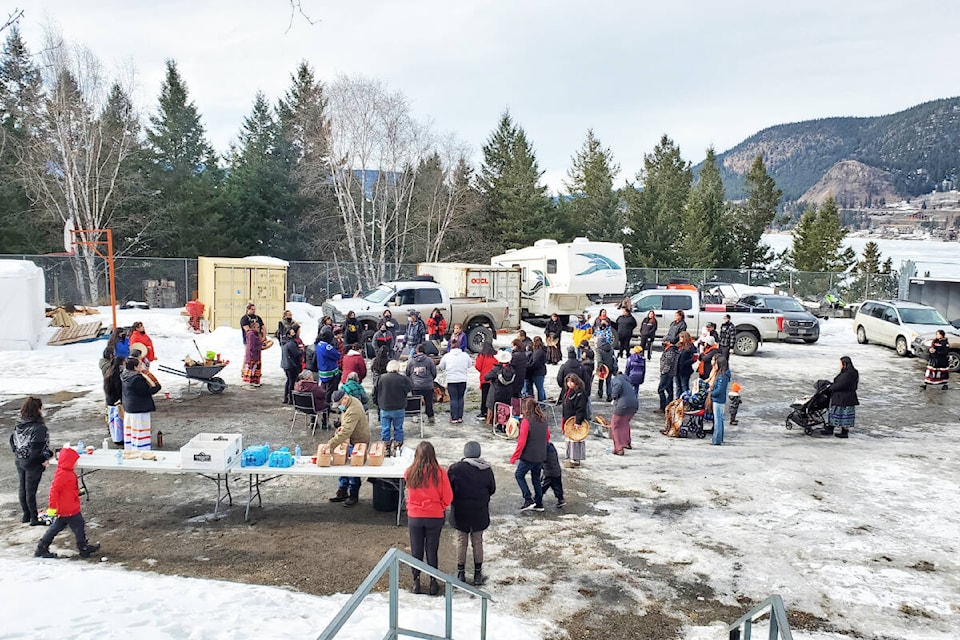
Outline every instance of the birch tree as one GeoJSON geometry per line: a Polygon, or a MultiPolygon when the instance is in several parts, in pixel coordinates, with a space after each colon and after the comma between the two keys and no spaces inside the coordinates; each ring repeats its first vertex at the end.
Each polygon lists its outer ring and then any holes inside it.
{"type": "MultiPolygon", "coordinates": [[[[137,118],[129,101],[120,99],[119,94],[130,95],[121,89],[121,84],[107,78],[99,61],[88,49],[63,43],[58,33],[48,33],[42,59],[45,94],[41,113],[39,134],[21,149],[23,176],[27,188],[39,209],[64,225],[65,235],[72,229],[96,230],[109,228],[113,214],[122,202],[120,183],[126,163],[137,146],[137,118]],[[125,111],[118,119],[117,107],[125,111]]],[[[77,245],[74,265],[80,291],[88,302],[98,302],[101,294],[97,257],[93,246],[77,245]]],[[[86,241],[103,240],[102,233],[84,232],[79,237],[86,241]]]]}
{"type": "Polygon", "coordinates": [[[344,240],[336,255],[338,260],[346,259],[356,264],[361,284],[368,287],[392,274],[407,260],[409,235],[417,223],[412,206],[412,193],[417,183],[421,162],[427,155],[431,147],[428,127],[414,119],[406,99],[400,92],[391,91],[381,82],[362,78],[340,77],[331,85],[329,106],[331,123],[330,156],[331,180],[344,233],[344,240]],[[394,270],[390,275],[386,271],[388,265],[394,270]]]}

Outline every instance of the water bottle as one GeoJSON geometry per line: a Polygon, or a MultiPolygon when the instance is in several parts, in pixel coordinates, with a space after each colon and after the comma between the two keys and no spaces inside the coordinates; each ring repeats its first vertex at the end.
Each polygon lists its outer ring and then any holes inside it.
{"type": "Polygon", "coordinates": [[[102,449],[106,451],[109,447],[109,442],[108,438],[104,438],[102,442],[102,449]]]}
{"type": "Polygon", "coordinates": [[[118,465],[122,465],[123,459],[123,451],[121,450],[117,450],[116,456],[117,462],[118,465]]]}
{"type": "Polygon", "coordinates": [[[299,459],[301,456],[302,452],[301,448],[299,444],[297,444],[295,448],[295,459],[299,459]]]}
{"type": "Polygon", "coordinates": [[[79,454],[83,454],[85,451],[85,447],[84,442],[81,438],[81,440],[78,440],[77,446],[78,452],[79,454]]]}

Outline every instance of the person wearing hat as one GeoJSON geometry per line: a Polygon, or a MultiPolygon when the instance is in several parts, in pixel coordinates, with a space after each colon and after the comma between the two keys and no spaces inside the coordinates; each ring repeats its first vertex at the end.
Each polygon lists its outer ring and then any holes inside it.
{"type": "MultiPolygon", "coordinates": [[[[340,426],[334,435],[327,443],[331,450],[345,442],[351,445],[370,442],[370,432],[366,412],[359,400],[338,389],[332,394],[333,406],[342,413],[340,426]]],[[[357,503],[361,481],[360,477],[345,477],[339,477],[339,485],[336,495],[329,500],[333,502],[344,502],[344,506],[350,507],[357,503]]]]}
{"type": "Polygon", "coordinates": [[[415,352],[406,363],[406,375],[410,379],[414,395],[420,395],[424,400],[425,413],[429,421],[434,421],[434,386],[437,374],[437,369],[433,359],[425,354],[425,345],[421,343],[416,345],[415,352]]]}
{"type": "Polygon", "coordinates": [[[408,321],[405,334],[403,347],[406,355],[411,356],[416,353],[416,349],[426,340],[427,333],[427,329],[426,325],[421,318],[419,312],[412,308],[408,314],[408,321]]]}
{"type": "Polygon", "coordinates": [[[708,335],[703,341],[703,349],[699,359],[698,367],[699,379],[704,380],[710,377],[712,371],[714,358],[719,355],[719,349],[713,336],[708,335]]]}
{"type": "Polygon", "coordinates": [[[663,414],[667,406],[674,398],[674,382],[677,374],[678,352],[676,348],[669,338],[664,338],[663,343],[663,351],[661,355],[659,368],[660,374],[660,381],[658,387],[658,393],[660,401],[660,407],[655,412],[663,414]]]}
{"type": "Polygon", "coordinates": [[[528,396],[523,399],[521,407],[523,417],[515,450],[510,459],[510,464],[517,464],[515,476],[524,500],[521,510],[544,511],[541,478],[543,464],[546,458],[546,446],[550,439],[550,434],[542,408],[533,397],[528,396]],[[529,473],[534,486],[533,497],[525,477],[529,473]]]}
{"type": "MultiPolygon", "coordinates": [[[[517,377],[516,372],[510,364],[512,354],[501,349],[495,356],[496,364],[483,378],[491,383],[491,390],[488,395],[487,416],[487,425],[493,426],[495,415],[496,404],[501,403],[509,405],[513,396],[513,388],[517,377]]],[[[504,425],[497,425],[498,430],[504,425]]]]}
{"type": "Polygon", "coordinates": [[[480,586],[486,581],[482,574],[483,554],[483,534],[490,524],[489,505],[491,496],[496,492],[495,476],[489,463],[481,458],[481,445],[474,441],[469,441],[464,447],[462,459],[449,467],[448,476],[453,493],[451,516],[451,523],[457,531],[458,543],[458,566],[457,579],[466,582],[465,566],[468,541],[472,548],[474,565],[473,585],[480,586]]]}

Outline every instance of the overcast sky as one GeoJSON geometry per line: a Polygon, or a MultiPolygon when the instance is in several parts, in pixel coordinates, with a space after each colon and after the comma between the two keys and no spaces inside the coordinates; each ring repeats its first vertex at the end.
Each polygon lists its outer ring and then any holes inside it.
{"type": "Polygon", "coordinates": [[[478,164],[482,145],[507,107],[532,140],[547,185],[559,189],[573,155],[591,126],[622,166],[620,180],[633,178],[662,133],[675,139],[685,158],[697,163],[711,144],[719,153],[766,126],[821,117],[891,113],[928,100],[959,95],[960,30],[952,4],[927,0],[810,0],[790,3],[766,0],[486,0],[365,0],[361,2],[302,0],[303,10],[315,23],[293,16],[287,0],[20,0],[11,5],[27,10],[21,28],[33,52],[39,48],[45,23],[55,23],[67,40],[87,44],[110,69],[132,64],[138,74],[135,98],[145,115],[154,111],[167,57],[176,60],[217,150],[225,152],[260,89],[272,100],[282,95],[298,62],[306,59],[324,81],[342,73],[377,78],[407,95],[417,116],[431,120],[438,131],[451,131],[472,147],[478,164]]]}

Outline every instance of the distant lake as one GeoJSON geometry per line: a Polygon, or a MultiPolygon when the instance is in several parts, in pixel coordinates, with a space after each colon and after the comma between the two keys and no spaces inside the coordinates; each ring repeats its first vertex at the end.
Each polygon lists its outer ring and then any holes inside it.
{"type": "MultiPolygon", "coordinates": [[[[918,275],[925,275],[928,271],[930,276],[951,279],[960,279],[960,243],[935,240],[911,240],[854,237],[845,239],[844,245],[852,248],[860,259],[862,255],[864,247],[871,240],[877,244],[881,253],[881,261],[891,258],[894,269],[900,269],[903,261],[912,260],[916,263],[918,275]]],[[[792,235],[788,233],[782,234],[764,234],[763,241],[778,253],[792,246],[792,235]]]]}

